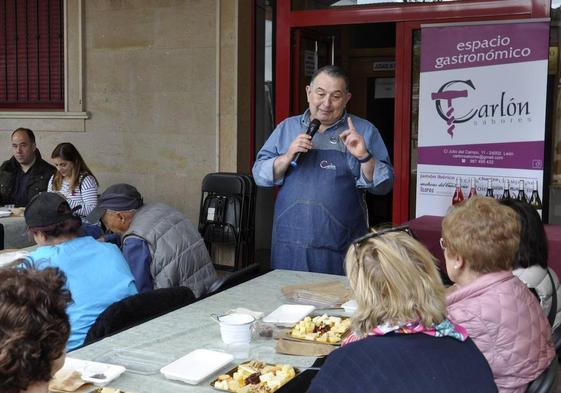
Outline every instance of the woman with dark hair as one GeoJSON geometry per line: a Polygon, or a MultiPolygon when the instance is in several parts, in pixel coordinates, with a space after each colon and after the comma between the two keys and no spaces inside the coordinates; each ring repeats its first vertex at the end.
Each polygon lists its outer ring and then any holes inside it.
{"type": "Polygon", "coordinates": [[[129,296],[137,293],[135,282],[129,267],[122,254],[114,244],[99,242],[90,236],[78,237],[81,221],[73,212],[64,197],[56,193],[44,192],[33,198],[28,205],[24,213],[29,232],[39,246],[29,257],[36,262],[38,267],[59,267],[68,277],[67,287],[72,292],[73,302],[67,309],[70,318],[71,332],[67,347],[70,350],[82,345],[88,331],[100,313],[113,303],[129,296]]]}
{"type": "Polygon", "coordinates": [[[83,221],[93,209],[97,206],[98,200],[98,184],[97,180],[74,145],[70,143],[61,143],[56,146],[51,155],[57,170],[50,180],[48,186],[48,192],[60,192],[67,200],[71,208],[80,207],[75,213],[81,217],[83,221]]]}
{"type": "Polygon", "coordinates": [[[48,391],[48,382],[64,363],[65,347],[70,331],[69,319],[65,311],[71,300],[70,292],[65,288],[65,275],[59,269],[53,268],[38,270],[24,263],[21,267],[0,269],[0,391],[4,393],[42,393],[48,391]]]}
{"type": "Polygon", "coordinates": [[[548,268],[547,262],[548,258],[548,246],[547,239],[544,227],[540,217],[536,210],[528,204],[517,200],[501,200],[500,202],[516,211],[519,217],[521,225],[520,240],[520,244],[513,265],[513,274],[519,278],[537,297],[546,316],[551,315],[554,321],[552,325],[554,330],[561,325],[561,288],[557,275],[553,270],[548,268]],[[556,310],[551,311],[553,293],[556,297],[556,310]]]}

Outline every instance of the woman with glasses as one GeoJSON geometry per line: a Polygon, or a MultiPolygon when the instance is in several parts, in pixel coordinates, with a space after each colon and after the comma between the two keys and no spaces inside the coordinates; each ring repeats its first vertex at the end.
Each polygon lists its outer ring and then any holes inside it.
{"type": "Polygon", "coordinates": [[[492,198],[474,197],[452,209],[444,219],[442,225],[442,242],[448,276],[455,284],[455,290],[447,295],[449,318],[466,328],[470,336],[487,359],[500,392],[518,393],[525,392],[528,384],[539,376],[550,363],[555,354],[551,339],[551,328],[536,298],[520,280],[512,274],[512,264],[519,246],[520,234],[520,221],[515,211],[492,198]]]}
{"type": "Polygon", "coordinates": [[[445,290],[431,254],[423,245],[401,230],[386,230],[361,238],[350,247],[346,255],[346,270],[358,307],[352,317],[354,333],[343,341],[343,346],[331,353],[313,381],[309,392],[430,392],[434,393],[455,392],[497,392],[491,371],[484,357],[467,335],[463,328],[446,319],[446,307],[445,290]]]}

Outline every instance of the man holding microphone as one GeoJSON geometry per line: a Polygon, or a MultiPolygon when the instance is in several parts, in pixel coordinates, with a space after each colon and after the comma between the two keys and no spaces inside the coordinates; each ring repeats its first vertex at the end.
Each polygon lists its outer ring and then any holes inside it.
{"type": "Polygon", "coordinates": [[[367,232],[367,211],[363,193],[386,194],[391,190],[393,183],[393,171],[386,147],[377,129],[368,121],[348,114],[345,109],[351,97],[348,75],[338,66],[325,66],[314,73],[306,90],[309,107],[304,114],[288,118],[279,124],[259,152],[253,168],[253,175],[257,184],[264,187],[281,186],[275,205],[272,241],[272,267],[276,268],[337,274],[344,274],[343,261],[345,252],[351,241],[367,232]],[[315,137],[313,130],[314,120],[319,120],[319,129],[315,137]]]}

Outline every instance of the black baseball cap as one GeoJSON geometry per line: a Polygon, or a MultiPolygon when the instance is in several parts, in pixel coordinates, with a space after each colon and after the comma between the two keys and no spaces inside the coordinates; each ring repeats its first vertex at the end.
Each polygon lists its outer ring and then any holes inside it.
{"type": "Polygon", "coordinates": [[[137,209],[143,205],[143,201],[142,197],[138,191],[134,186],[123,183],[111,185],[101,195],[97,207],[87,216],[87,222],[94,223],[98,222],[107,210],[120,211],[125,211],[137,209]]]}
{"type": "Polygon", "coordinates": [[[77,206],[72,210],[64,197],[58,193],[50,192],[42,192],[32,198],[25,210],[24,215],[26,223],[29,228],[40,227],[44,227],[62,222],[70,218],[80,219],[78,216],[74,215],[74,211],[78,210],[82,206],[77,206]]]}

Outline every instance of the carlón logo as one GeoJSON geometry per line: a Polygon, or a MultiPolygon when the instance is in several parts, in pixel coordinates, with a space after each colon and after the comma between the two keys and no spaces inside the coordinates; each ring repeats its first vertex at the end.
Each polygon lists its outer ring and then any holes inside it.
{"type": "Polygon", "coordinates": [[[455,100],[462,99],[474,99],[472,93],[477,89],[471,80],[454,80],[445,83],[435,92],[431,93],[431,98],[435,103],[435,107],[438,114],[446,123],[447,127],[447,132],[452,138],[457,124],[464,123],[473,119],[475,126],[513,123],[516,121],[520,122],[526,120],[531,121],[529,105],[529,101],[515,101],[515,97],[509,97],[505,91],[502,91],[495,102],[478,104],[472,106],[468,105],[462,105],[463,111],[459,114],[455,109],[455,100]]]}

